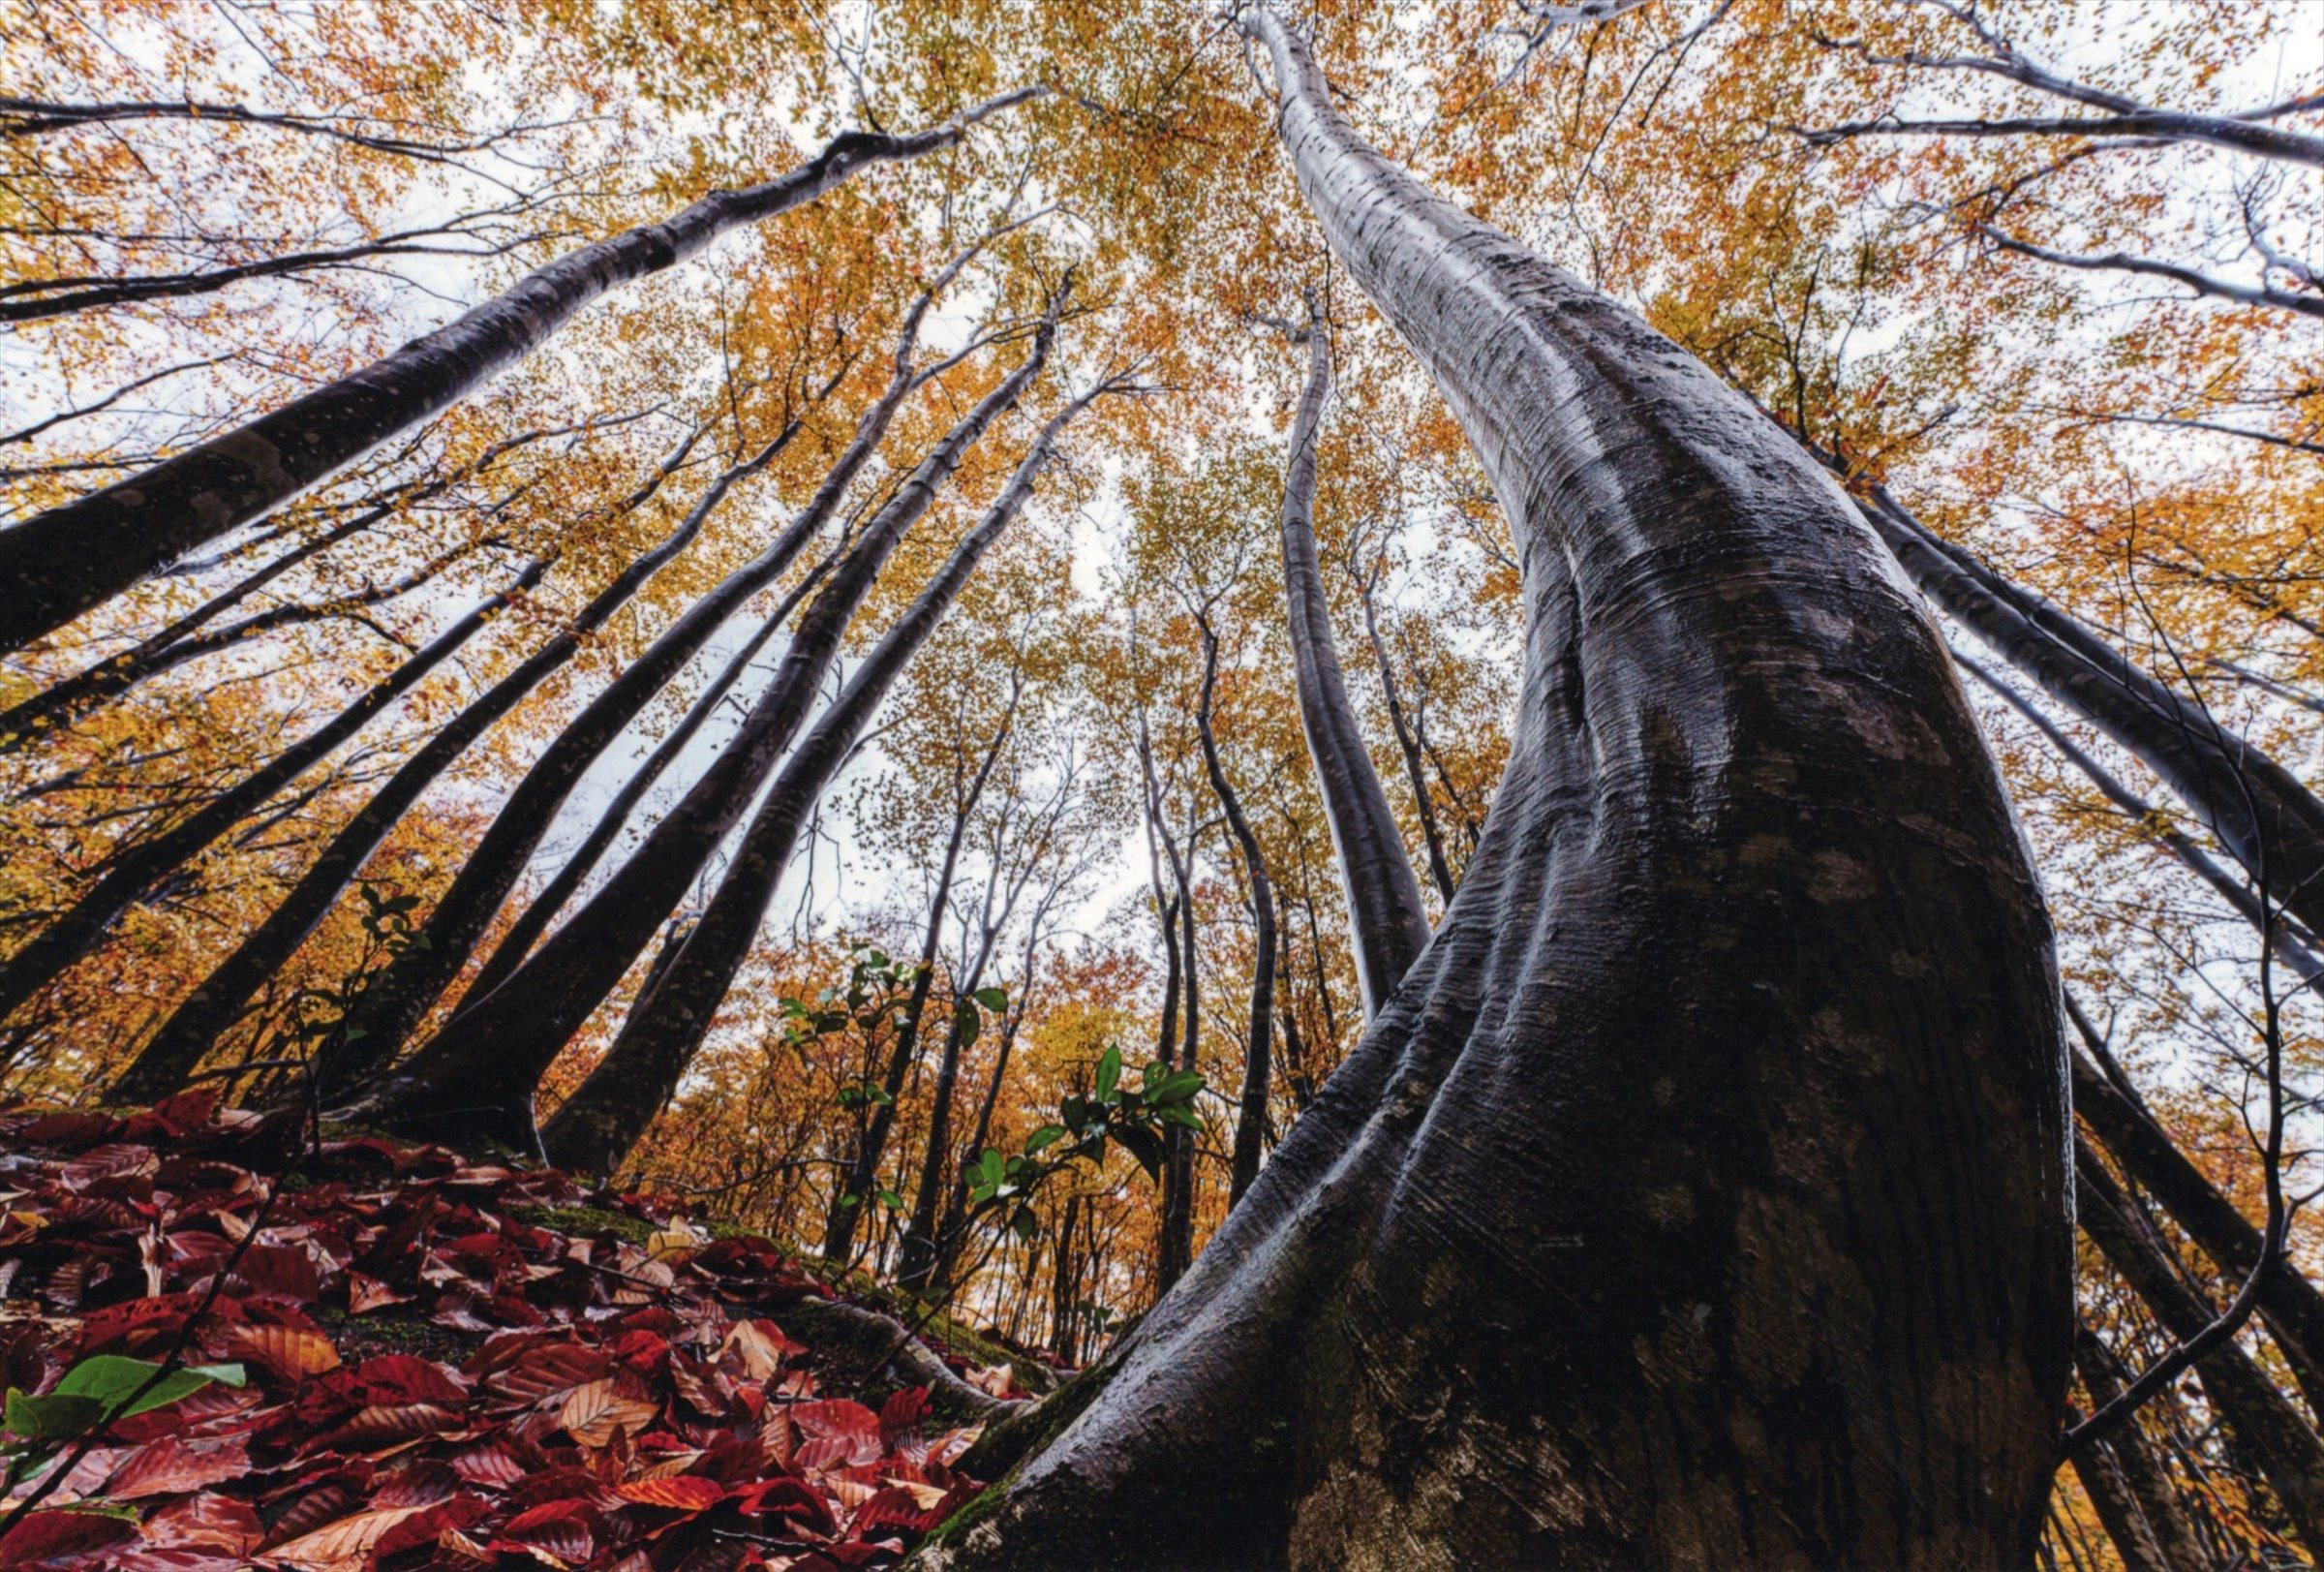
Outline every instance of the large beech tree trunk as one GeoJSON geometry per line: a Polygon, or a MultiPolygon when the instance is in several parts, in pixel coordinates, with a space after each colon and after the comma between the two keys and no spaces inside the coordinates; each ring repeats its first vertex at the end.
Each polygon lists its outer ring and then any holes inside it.
{"type": "MultiPolygon", "coordinates": [[[[1428,940],[1428,928],[1421,891],[1348,694],[1334,640],[1313,528],[1320,422],[1331,383],[1329,339],[1318,300],[1311,293],[1303,339],[1309,354],[1309,372],[1291,430],[1280,535],[1291,647],[1301,720],[1348,897],[1352,944],[1366,1020],[1372,1017],[1428,940]]],[[[1425,791],[1416,775],[1415,786],[1445,896],[1452,893],[1425,791]]],[[[1237,1174],[1242,1174],[1238,1129],[1237,1174]]]]}
{"type": "MultiPolygon", "coordinates": [[[[934,575],[880,637],[773,783],[705,911],[659,980],[641,991],[611,1049],[542,1131],[546,1151],[559,1165],[596,1173],[613,1173],[676,1089],[756,939],[766,911],[813,810],[898,676],[943,619],[983,556],[1031,497],[1037,478],[1055,458],[1064,427],[1116,384],[1102,383],[1065,406],[1044,426],[986,513],[961,539],[934,575]]],[[[1022,377],[1028,382],[1046,357],[1061,295],[1042,327],[1042,337],[1022,377]]],[[[484,1053],[499,1051],[494,1037],[481,1037],[484,1053]]],[[[1014,399],[1023,383],[992,395],[1014,399]]]]}
{"type": "Polygon", "coordinates": [[[1269,11],[1251,12],[1281,88],[1281,135],[1336,255],[1429,368],[1489,471],[1521,550],[1528,613],[1523,690],[1510,765],[1476,854],[1432,943],[1188,1274],[1072,1395],[1025,1428],[1045,1443],[921,1554],[934,1566],[2028,1566],[2043,1516],[2073,1331],[2064,1071],[2048,925],[2020,837],[1938,633],[1845,497],[1786,437],[1643,323],[1391,168],[1337,120],[1303,46],[1269,11]]]}
{"type": "Polygon", "coordinates": [[[810,710],[849,623],[889,555],[942,490],[970,447],[1040,374],[1054,342],[1055,312],[1053,308],[1028,357],[948,431],[865,529],[803,616],[778,671],[723,750],[607,882],[486,999],[465,1000],[427,1046],[360,1099],[372,1118],[446,1137],[466,1130],[523,1147],[535,1145],[532,1092],[567,1041],[617,985],[766,782],[810,710]]]}
{"type": "Polygon", "coordinates": [[[528,564],[509,588],[484,600],[345,709],[232,786],[206,800],[200,810],[166,829],[130,845],[109,859],[102,876],[83,895],[0,968],[0,1016],[2,1020],[90,950],[117,918],[164,878],[253,814],[405,694],[478,632],[506,601],[536,584],[547,564],[528,564]]]}
{"type": "MultiPolygon", "coordinates": [[[[708,516],[709,508],[699,506],[660,541],[632,561],[539,648],[437,731],[341,829],[275,910],[176,1009],[109,1091],[111,1101],[130,1103],[157,1101],[177,1089],[220,1037],[240,1017],[247,1002],[314,932],[373,851],[443,773],[490,728],[578,652],[653,576],[693,541],[708,516]]],[[[735,468],[764,467],[801,428],[795,417],[753,456],[735,468]]],[[[694,441],[691,437],[630,500],[624,512],[641,504],[681,462],[694,441]]]]}
{"type": "Polygon", "coordinates": [[[621,285],[687,261],[721,234],[810,201],[871,165],[911,159],[957,142],[968,127],[1039,92],[1024,88],[978,105],[943,125],[902,135],[846,132],[799,168],[756,186],[711,193],[666,220],[627,231],[551,262],[496,297],[374,363],[122,481],[0,531],[0,649],[13,650],[117,595],[186,552],[265,513],[397,435],[444,411],[536,349],[583,308],[621,285]]]}
{"type": "MultiPolygon", "coordinates": [[[[1198,740],[1208,781],[1243,861],[1250,891],[1253,925],[1253,977],[1248,1015],[1243,1077],[1231,1151],[1230,1206],[1238,1201],[1256,1178],[1263,1158],[1272,1072],[1271,1058],[1278,947],[1275,898],[1261,848],[1224,766],[1216,739],[1214,704],[1219,650],[1217,637],[1206,620],[1203,629],[1203,675],[1196,716],[1198,740]]],[[[1369,880],[1350,879],[1351,904],[1371,887],[1369,880]]],[[[1363,926],[1359,922],[1357,936],[1361,944],[1363,926]]]]}
{"type": "MultiPolygon", "coordinates": [[[[850,440],[807,504],[768,547],[696,601],[575,717],[532,764],[421,929],[426,941],[398,958],[366,995],[351,1026],[358,1032],[337,1077],[342,1085],[384,1066],[457,976],[551,827],[563,803],[596,760],[741,607],[782,574],[830,521],[914,387],[958,357],[922,372],[913,365],[919,330],[940,286],[955,276],[969,253],[963,253],[906,309],[888,384],[879,399],[860,417],[850,440]]],[[[719,506],[739,475],[713,484],[697,505],[698,511],[719,506]]]]}

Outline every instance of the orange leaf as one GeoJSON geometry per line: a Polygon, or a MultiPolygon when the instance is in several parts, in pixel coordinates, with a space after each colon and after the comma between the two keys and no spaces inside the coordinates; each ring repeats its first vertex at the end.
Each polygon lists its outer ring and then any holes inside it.
{"type": "Polygon", "coordinates": [[[636,1435],[659,1416],[659,1404],[619,1392],[614,1377],[601,1377],[574,1388],[566,1399],[560,1415],[560,1426],[577,1440],[594,1447],[609,1446],[617,1431],[636,1435]]]}
{"type": "Polygon", "coordinates": [[[615,1493],[624,1498],[640,1504],[695,1512],[706,1510],[723,1498],[724,1489],[715,1481],[699,1476],[690,1475],[634,1481],[615,1487],[615,1493]]]}
{"type": "Polygon", "coordinates": [[[339,1367],[341,1360],[329,1341],[318,1333],[288,1327],[238,1325],[231,1329],[229,1340],[237,1351],[292,1384],[339,1367]]]}

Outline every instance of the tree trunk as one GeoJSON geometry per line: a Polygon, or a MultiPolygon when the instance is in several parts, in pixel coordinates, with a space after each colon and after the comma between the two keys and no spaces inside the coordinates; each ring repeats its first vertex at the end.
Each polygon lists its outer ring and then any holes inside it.
{"type": "Polygon", "coordinates": [[[2266,897],[2297,915],[2311,932],[2324,932],[2324,806],[2290,772],[2100,639],[2079,621],[2038,596],[2013,585],[1922,526],[1883,488],[1875,486],[1861,509],[1925,594],[2056,698],[2075,710],[2157,775],[2249,873],[2266,897]]]}
{"type": "Polygon", "coordinates": [[[1481,845],[1430,946],[1183,1280],[1105,1358],[1039,1451],[921,1554],[942,1566],[2028,1565],[2042,1524],[2073,1330],[2064,1072],[2047,917],[1999,782],[1937,632],[1834,483],[1746,403],[1634,316],[1419,186],[1341,125],[1303,46],[1269,10],[1243,14],[1274,59],[1282,137],[1335,254],[1429,368],[1489,471],[1524,561],[1526,673],[1511,761],[1481,845]]]}
{"type": "Polygon", "coordinates": [[[861,1144],[828,1215],[822,1254],[827,1261],[844,1262],[852,1251],[856,1227],[869,1204],[882,1156],[917,1048],[920,1028],[932,988],[952,886],[970,818],[999,759],[1012,725],[1004,724],[997,731],[963,793],[960,795],[937,876],[912,984],[881,1081],[886,1099],[873,1105],[861,1144]]]}
{"type": "Polygon", "coordinates": [[[465,999],[428,1045],[363,1100],[374,1120],[454,1140],[464,1131],[529,1148],[534,1142],[533,1090],[567,1042],[614,988],[751,803],[804,722],[839,651],[845,630],[888,556],[933,501],[983,431],[1019,398],[1046,362],[1055,322],[1046,324],[1031,355],[946,434],[865,530],[805,613],[774,678],[717,758],[607,882],[487,999],[465,999]]]}
{"type": "MultiPolygon", "coordinates": [[[[2255,1464],[2285,1511],[2294,1533],[2311,1557],[2324,1553],[2324,1447],[2313,1429],[2245,1350],[2231,1341],[2212,1351],[2195,1368],[2204,1388],[2231,1432],[2239,1451],[2255,1464]]],[[[2177,1265],[2148,1233],[2130,1199],[2079,1139],[2075,1148],[2079,1223],[2091,1240],[2172,1337],[2183,1341],[2198,1334],[2216,1318],[2216,1310],[2185,1283],[2177,1265]]]]}
{"type": "MultiPolygon", "coordinates": [[[[993,504],[876,643],[777,777],[702,916],[659,984],[641,992],[612,1047],[543,1130],[545,1146],[557,1164],[583,1172],[613,1173],[677,1087],[757,937],[764,914],[812,811],[897,677],[941,621],[981,559],[1029,499],[1039,475],[1055,457],[1064,426],[1115,385],[1106,382],[1071,402],[1045,425],[993,504]]],[[[1039,343],[1024,368],[986,401],[1013,400],[1045,361],[1063,297],[1060,293],[1044,323],[1039,343]]],[[[475,1042],[497,1059],[504,1038],[477,1023],[475,1042]]]]}
{"type": "Polygon", "coordinates": [[[123,912],[161,881],[251,815],[402,696],[486,626],[495,610],[537,582],[547,564],[529,564],[509,588],[481,601],[351,705],[173,826],[129,846],[111,857],[103,875],[73,906],[0,967],[0,1020],[88,952],[123,912]]]}
{"type": "MultiPolygon", "coordinates": [[[[671,534],[632,562],[535,653],[436,732],[343,827],[277,909],[184,1001],[107,1093],[111,1101],[133,1103],[157,1101],[179,1088],[221,1035],[240,1017],[250,997],[286,963],[319,925],[378,846],[428,789],[478,738],[567,662],[662,568],[693,541],[709,512],[698,507],[671,534]]],[[[748,465],[761,468],[785,447],[800,427],[794,417],[748,465]]],[[[676,465],[674,459],[633,500],[640,503],[676,465]]]]}
{"type": "MultiPolygon", "coordinates": [[[[1194,1131],[1174,1123],[1165,1132],[1165,1156],[1158,1224],[1157,1295],[1166,1291],[1183,1277],[1192,1265],[1196,1142],[1194,1131]]],[[[1179,1015],[1180,1037],[1175,1069],[1197,1069],[1200,1035],[1200,973],[1196,904],[1191,872],[1196,850],[1196,833],[1191,811],[1182,859],[1174,854],[1183,1002],[1179,1015]]]]}
{"type": "Polygon", "coordinates": [[[872,165],[914,158],[959,141],[968,126],[1040,92],[1025,88],[978,105],[944,125],[903,135],[845,132],[800,168],[753,187],[711,193],[663,222],[636,227],[549,262],[499,295],[375,363],[115,484],[25,520],[0,535],[0,650],[15,650],[128,589],[173,559],[278,507],[390,439],[449,408],[536,349],[583,308],[621,285],[685,262],[723,233],[811,200],[872,165]]]}
{"type": "MultiPolygon", "coordinates": [[[[2260,1230],[2188,1159],[2153,1118],[2125,1095],[2090,1058],[2077,1050],[2071,1060],[2074,1110],[2104,1149],[2217,1267],[2222,1276],[2240,1283],[2260,1259],[2260,1230]]],[[[2286,1258],[2262,1281],[2257,1310],[2290,1368],[2312,1412],[2324,1413],[2324,1294],[2286,1258]]]]}
{"type": "MultiPolygon", "coordinates": [[[[1292,427],[1280,533],[1291,647],[1300,715],[1347,895],[1353,951],[1367,1021],[1376,1012],[1428,941],[1428,923],[1417,879],[1351,703],[1334,642],[1313,528],[1320,419],[1330,388],[1330,349],[1319,302],[1311,291],[1303,338],[1309,353],[1309,372],[1292,427]]],[[[1234,1194],[1238,1198],[1258,1164],[1255,1137],[1246,1173],[1243,1134],[1238,1125],[1234,1194]]],[[[1246,831],[1238,830],[1254,872],[1254,892],[1264,878],[1246,831]]],[[[1271,967],[1271,935],[1263,935],[1262,967],[1271,967]]],[[[1254,1018],[1251,1041],[1260,1043],[1260,1023],[1254,1018]]],[[[1443,853],[1431,843],[1432,854],[1441,869],[1443,853]]],[[[1214,782],[1224,779],[1213,763],[1214,782]]]]}
{"type": "Polygon", "coordinates": [[[1421,745],[1407,722],[1394,670],[1379,630],[1370,583],[1359,576],[1359,586],[1367,635],[1381,679],[1392,728],[1405,765],[1408,786],[1413,795],[1429,857],[1432,876],[1445,902],[1449,905],[1457,886],[1444,848],[1442,832],[1425,775],[1421,745]]]}
{"type": "MultiPolygon", "coordinates": [[[[805,507],[767,548],[695,601],[574,719],[532,764],[423,926],[425,941],[398,959],[367,995],[354,1022],[362,1048],[349,1058],[345,1080],[383,1068],[459,972],[523,874],[562,805],[600,755],[681,671],[735,612],[780,575],[834,516],[851,484],[869,463],[905,398],[927,376],[912,366],[919,329],[939,287],[958,271],[963,254],[908,308],[901,327],[892,376],[879,400],[861,416],[850,440],[805,507]]],[[[726,493],[714,485],[697,508],[715,508],[726,493]]]]}
{"type": "MultiPolygon", "coordinates": [[[[2094,1449],[2109,1452],[2135,1502],[2144,1526],[2156,1546],[2167,1572],[2207,1572],[2214,1565],[2181,1509],[2177,1494],[2147,1434],[2134,1420],[2119,1429],[2094,1449]]],[[[2113,1400],[2122,1390],[2112,1354],[2087,1326],[2079,1332],[2075,1344],[2075,1366],[2095,1411],[2113,1400]]]]}
{"type": "MultiPolygon", "coordinates": [[[[1270,1088],[1277,936],[1272,887],[1260,846],[1223,765],[1216,740],[1213,712],[1219,643],[1206,621],[1203,630],[1203,677],[1196,715],[1198,737],[1208,780],[1241,855],[1249,884],[1254,926],[1253,979],[1248,1016],[1244,1072],[1232,1149],[1229,1206],[1237,1204],[1259,1173],[1264,1153],[1270,1088]]],[[[1368,941],[1379,944],[1375,961],[1385,966],[1395,959],[1405,934],[1367,933],[1369,919],[1359,919],[1354,935],[1360,956],[1368,941]]],[[[1352,912],[1378,893],[1382,872],[1376,859],[1347,878],[1352,912]]],[[[1366,985],[1366,999],[1385,998],[1403,972],[1376,973],[1366,985]]],[[[1405,882],[1417,901],[1417,887],[1405,863],[1405,882]]],[[[1403,863],[1400,840],[1394,856],[1403,863]]],[[[1360,974],[1368,963],[1359,960],[1360,974]]]]}

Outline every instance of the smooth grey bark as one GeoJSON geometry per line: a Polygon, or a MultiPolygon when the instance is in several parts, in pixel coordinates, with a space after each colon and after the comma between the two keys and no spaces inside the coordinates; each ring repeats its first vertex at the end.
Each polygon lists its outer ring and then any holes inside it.
{"type": "Polygon", "coordinates": [[[1861,510],[1926,596],[2055,698],[2076,711],[2160,778],[2275,901],[2312,931],[2324,931],[2324,805],[2277,761],[2108,644],[2068,612],[2008,581],[1923,526],[1884,487],[1875,485],[1861,510]]]}
{"type": "Polygon", "coordinates": [[[1772,425],[1640,320],[1421,187],[1340,123],[1304,46],[1270,10],[1248,11],[1275,67],[1282,139],[1334,253],[1431,372],[1489,471],[1521,550],[1527,609],[1524,688],[1510,763],[1478,851],[1429,948],[1183,1279],[1038,1429],[1047,1442],[918,1554],[931,1566],[2029,1565],[2047,1500],[2073,1328],[2064,1078],[2048,923],[2021,839],[1937,631],[1839,489],[1772,425]]]}
{"type": "MultiPolygon", "coordinates": [[[[239,1019],[248,1002],[321,924],[366,860],[435,782],[492,726],[571,659],[663,568],[697,539],[710,510],[697,507],[666,537],[634,559],[536,650],[441,727],[344,825],[271,914],[177,1006],[107,1093],[112,1102],[155,1102],[178,1089],[224,1033],[239,1019]]],[[[681,464],[696,439],[692,435],[620,511],[632,511],[681,464]]],[[[753,457],[737,464],[762,466],[787,446],[802,424],[795,416],[753,457]]]]}
{"type": "Polygon", "coordinates": [[[572,1035],[611,992],[749,806],[804,723],[839,651],[844,632],[890,554],[935,499],[984,431],[1019,399],[1044,368],[1053,346],[1058,296],[1026,358],[945,434],[869,524],[802,616],[780,665],[725,747],[602,887],[486,999],[466,998],[428,1044],[360,1099],[376,1120],[449,1137],[470,1133],[526,1148],[534,1146],[533,1090],[572,1035]]]}
{"type": "Polygon", "coordinates": [[[872,165],[910,159],[958,142],[968,127],[1043,91],[1027,87],[977,105],[945,124],[905,135],[845,132],[794,170],[752,187],[710,193],[672,217],[595,242],[539,268],[504,293],[387,356],[252,421],[96,492],[0,531],[0,650],[14,650],[117,595],[184,553],[278,507],[395,436],[441,413],[532,353],[578,312],[616,288],[691,258],[721,234],[810,201],[872,165]]]}
{"type": "MultiPolygon", "coordinates": [[[[2256,1465],[2287,1515],[2295,1536],[2312,1557],[2324,1546],[2324,1444],[2308,1421],[2245,1350],[2231,1341],[2211,1351],[2195,1368],[2204,1389],[2232,1433],[2238,1451],[2256,1465]]],[[[2079,1137],[2074,1145],[2079,1222],[2091,1241],[2171,1336],[2182,1342],[2194,1337],[2216,1318],[2217,1310],[2185,1282],[2177,1264],[2149,1232],[2135,1205],[2079,1137]]]]}
{"type": "MultiPolygon", "coordinates": [[[[1230,1208],[1238,1201],[1260,1172],[1264,1152],[1272,1072],[1272,1044],[1278,938],[1273,889],[1260,846],[1223,763],[1215,733],[1214,704],[1219,650],[1218,640],[1206,616],[1202,621],[1203,674],[1196,715],[1198,742],[1209,784],[1243,862],[1253,916],[1254,957],[1243,1071],[1230,1162],[1230,1208]]],[[[1349,880],[1352,909],[1361,889],[1354,876],[1349,880]]],[[[1376,979],[1391,989],[1401,972],[1376,979]]],[[[1360,951],[1365,937],[1361,923],[1354,936],[1360,951]]],[[[1368,896],[1377,892],[1362,886],[1360,893],[1368,896]]]]}
{"type": "MultiPolygon", "coordinates": [[[[1065,425],[1118,384],[1105,381],[1070,402],[1045,424],[996,498],[910,603],[876,642],[772,784],[709,904],[663,977],[637,999],[612,1047],[543,1129],[544,1143],[554,1161],[582,1172],[612,1173],[672,1094],[749,953],[808,819],[894,682],[945,616],[981,559],[1031,498],[1038,477],[1055,460],[1065,425]]],[[[1039,346],[1017,381],[993,394],[1012,400],[1044,363],[1056,314],[1054,304],[1039,346]]]]}
{"type": "MultiPolygon", "coordinates": [[[[890,381],[879,398],[859,418],[850,440],[806,505],[767,548],[698,599],[578,714],[534,761],[423,925],[424,943],[401,956],[367,994],[352,1025],[360,1030],[359,1048],[348,1055],[341,1084],[384,1067],[457,976],[523,873],[568,795],[601,755],[685,667],[736,611],[783,573],[837,512],[849,488],[874,455],[893,419],[914,388],[960,358],[958,354],[922,371],[914,362],[919,331],[939,289],[955,277],[974,249],[955,259],[907,308],[900,328],[890,381]]],[[[696,507],[717,508],[738,476],[711,487],[696,507]]]]}
{"type": "MultiPolygon", "coordinates": [[[[1348,902],[1352,944],[1366,1020],[1370,1020],[1429,940],[1422,893],[1348,694],[1330,624],[1313,527],[1320,423],[1332,380],[1329,340],[1318,298],[1309,292],[1307,324],[1294,338],[1308,349],[1309,369],[1291,430],[1280,534],[1291,648],[1302,727],[1315,769],[1348,902]]],[[[1236,1195],[1246,1185],[1238,1125],[1236,1195]]],[[[1431,842],[1432,853],[1441,868],[1442,852],[1431,842]]]]}
{"type": "Polygon", "coordinates": [[[0,967],[0,1020],[6,1017],[90,950],[123,912],[149,893],[163,879],[242,821],[389,707],[479,632],[507,601],[536,584],[547,564],[529,563],[509,587],[479,602],[352,703],[175,824],[126,847],[110,858],[102,877],[70,907],[0,967]]]}

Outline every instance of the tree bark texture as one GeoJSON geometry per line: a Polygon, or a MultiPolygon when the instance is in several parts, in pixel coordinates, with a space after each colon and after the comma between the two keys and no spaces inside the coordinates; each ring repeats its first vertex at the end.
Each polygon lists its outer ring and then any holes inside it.
{"type": "Polygon", "coordinates": [[[278,507],[399,434],[442,413],[535,350],[582,309],[618,287],[687,261],[721,234],[810,201],[872,165],[909,159],[957,143],[968,126],[1038,93],[1025,88],[978,105],[944,125],[907,134],[844,133],[797,169],[753,187],[710,193],[672,217],[595,242],[539,268],[504,293],[374,363],[120,482],[0,531],[0,649],[14,650],[130,588],[179,556],[278,507]]]}
{"type": "Polygon", "coordinates": [[[1520,549],[1528,612],[1523,687],[1511,760],[1479,848],[1430,946],[1187,1275],[1043,1425],[1048,1441],[920,1554],[937,1566],[2022,1566],[2034,1558],[2073,1336],[2064,1068],[2048,924],[2020,835],[1936,629],[1842,493],[1779,431],[1640,320],[1416,184],[1340,124],[1304,46],[1270,10],[1249,10],[1281,91],[1280,133],[1334,253],[1431,371],[1491,476],[1520,549]]]}

